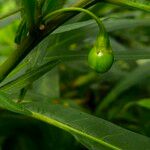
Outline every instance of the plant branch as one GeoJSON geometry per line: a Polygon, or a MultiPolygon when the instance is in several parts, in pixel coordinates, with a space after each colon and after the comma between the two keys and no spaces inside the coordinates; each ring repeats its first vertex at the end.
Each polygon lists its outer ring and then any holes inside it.
{"type": "MultiPolygon", "coordinates": [[[[44,29],[44,30],[37,29],[36,34],[32,35],[29,35],[21,44],[8,58],[0,67],[0,82],[2,82],[13,69],[27,56],[32,49],[48,35],[54,31],[57,28],[71,18],[79,13],[80,12],[71,12],[68,14],[64,14],[60,15],[56,18],[55,18],[48,22],[47,26],[44,29]]],[[[92,0],[79,0],[78,2],[71,6],[73,7],[77,7],[86,8],[91,6],[95,4],[98,1],[92,0]]]]}
{"type": "Polygon", "coordinates": [[[61,13],[68,12],[83,12],[87,14],[96,21],[97,24],[99,28],[99,30],[102,35],[101,36],[104,34],[105,35],[106,30],[103,24],[103,23],[100,18],[99,19],[96,15],[89,11],[89,10],[77,7],[68,7],[70,8],[65,8],[59,9],[48,14],[43,18],[44,23],[47,23],[50,19],[51,17],[57,14],[57,15],[61,13]]]}
{"type": "MultiPolygon", "coordinates": [[[[71,12],[68,14],[62,14],[60,15],[56,18],[54,18],[48,22],[49,23],[45,26],[44,30],[37,29],[36,34],[30,35],[24,40],[21,44],[8,58],[0,67],[0,82],[2,82],[13,69],[26,57],[33,48],[47,36],[51,33],[57,28],[71,18],[79,13],[80,12],[71,12]]],[[[135,8],[136,8],[150,12],[150,6],[145,4],[140,4],[132,1],[126,0],[104,0],[104,2],[108,2],[114,4],[124,6],[129,6],[135,8]]],[[[79,0],[78,2],[71,6],[72,7],[76,7],[87,8],[94,5],[95,3],[100,2],[102,1],[100,0],[79,0]]]]}

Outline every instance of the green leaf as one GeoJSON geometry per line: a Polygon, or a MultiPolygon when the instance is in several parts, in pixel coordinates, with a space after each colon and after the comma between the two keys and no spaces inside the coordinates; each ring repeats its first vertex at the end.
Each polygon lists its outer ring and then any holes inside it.
{"type": "Polygon", "coordinates": [[[145,11],[150,12],[150,1],[148,0],[103,0],[105,1],[116,5],[130,7],[131,8],[140,9],[145,11]]]}
{"type": "Polygon", "coordinates": [[[146,98],[148,99],[143,99],[138,101],[137,103],[136,101],[136,104],[142,107],[144,107],[148,109],[150,109],[150,98],[146,98]]]}
{"type": "Polygon", "coordinates": [[[67,0],[45,0],[45,3],[43,9],[43,14],[46,15],[46,14],[51,12],[57,9],[58,9],[62,8],[66,1],[67,0]]]}
{"type": "Polygon", "coordinates": [[[12,15],[2,20],[0,20],[0,29],[6,27],[6,26],[11,24],[13,22],[19,19],[20,16],[18,12],[17,14],[12,15]]]}
{"type": "Polygon", "coordinates": [[[150,99],[148,98],[143,98],[145,99],[141,99],[137,101],[128,102],[122,109],[122,112],[124,112],[128,110],[130,108],[135,106],[139,106],[147,109],[150,109],[150,99]]]}
{"type": "Polygon", "coordinates": [[[119,51],[119,48],[117,52],[116,50],[114,53],[116,61],[117,60],[131,60],[146,59],[150,59],[150,52],[145,50],[132,50],[134,49],[131,50],[127,49],[129,50],[119,51]]]}
{"type": "Polygon", "coordinates": [[[54,59],[45,64],[35,69],[30,71],[25,74],[24,74],[16,79],[12,81],[7,83],[0,87],[1,92],[2,91],[13,92],[13,90],[21,89],[22,88],[34,81],[38,79],[53,68],[54,67],[60,62],[58,59],[54,59]]]}
{"type": "Polygon", "coordinates": [[[16,33],[15,39],[15,43],[20,44],[20,43],[25,36],[26,36],[28,31],[26,29],[26,24],[24,20],[23,19],[20,23],[16,33]]]}
{"type": "Polygon", "coordinates": [[[20,105],[19,104],[17,105],[12,101],[9,99],[5,93],[0,92],[0,107],[4,109],[6,109],[10,111],[15,112],[22,114],[30,114],[30,111],[29,111],[20,105]]]}
{"type": "Polygon", "coordinates": [[[70,150],[68,149],[75,150],[80,149],[80,147],[81,147],[77,141],[75,141],[72,135],[62,130],[57,128],[58,127],[51,126],[43,122],[33,119],[29,117],[10,112],[6,111],[2,111],[1,115],[0,116],[0,146],[2,146],[4,150],[6,146],[7,148],[12,150],[16,149],[23,150],[38,150],[42,149],[47,150],[70,150]],[[21,132],[20,129],[24,129],[21,132]],[[59,140],[55,139],[59,138],[59,140]]]}
{"type": "Polygon", "coordinates": [[[100,150],[112,149],[119,150],[123,149],[134,150],[144,150],[149,148],[150,146],[150,139],[146,137],[132,132],[117,126],[104,120],[90,115],[74,109],[59,105],[48,105],[47,103],[47,107],[42,108],[41,104],[36,105],[38,104],[33,103],[33,105],[29,103],[30,104],[23,106],[26,108],[21,108],[19,105],[12,101],[8,98],[3,95],[5,94],[0,93],[0,107],[4,108],[11,111],[23,114],[42,121],[55,126],[64,130],[74,135],[78,141],[85,145],[88,149],[100,150]]]}
{"type": "Polygon", "coordinates": [[[60,89],[59,78],[59,74],[58,67],[55,67],[55,68],[46,74],[40,79],[34,83],[32,88],[34,89],[34,92],[47,96],[49,96],[49,98],[59,98],[60,94],[59,87],[60,89]]]}
{"type": "Polygon", "coordinates": [[[25,16],[25,18],[28,25],[30,27],[33,25],[35,25],[36,17],[36,13],[37,1],[35,0],[22,0],[21,3],[22,1],[22,6],[24,10],[23,16],[24,14],[25,16]]]}
{"type": "MultiPolygon", "coordinates": [[[[121,49],[114,49],[114,52],[115,60],[131,60],[146,59],[150,59],[150,52],[146,51],[138,50],[133,50],[133,52],[132,52],[128,50],[122,51],[118,51],[121,49]]],[[[81,61],[87,61],[88,52],[87,51],[78,53],[78,51],[69,52],[65,54],[62,53],[65,51],[63,51],[59,53],[60,56],[56,56],[57,54],[55,54],[55,51],[51,56],[47,56],[45,59],[46,61],[47,59],[47,61],[55,58],[59,58],[60,59],[64,62],[71,62],[76,61],[74,62],[81,61]]],[[[116,46],[111,45],[114,47],[116,46]]]]}
{"type": "Polygon", "coordinates": [[[19,11],[20,13],[21,9],[22,8],[15,10],[8,13],[2,16],[0,16],[0,22],[3,18],[4,19],[13,15],[18,14],[19,11]]]}
{"type": "MultiPolygon", "coordinates": [[[[105,18],[101,19],[104,20],[104,24],[108,32],[113,31],[124,29],[133,28],[140,26],[149,26],[150,24],[150,23],[149,19],[114,19],[110,17],[109,19],[105,20],[105,18]]],[[[74,23],[69,24],[61,26],[52,33],[52,34],[56,34],[65,32],[81,28],[90,26],[90,27],[94,29],[95,26],[96,28],[96,24],[94,20],[87,20],[89,21],[85,21],[74,23]]]]}

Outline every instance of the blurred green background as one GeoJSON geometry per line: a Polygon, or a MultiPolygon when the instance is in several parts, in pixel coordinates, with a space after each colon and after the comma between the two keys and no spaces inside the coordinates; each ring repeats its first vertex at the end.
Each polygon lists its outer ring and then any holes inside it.
{"type": "MultiPolygon", "coordinates": [[[[149,59],[150,54],[149,50],[150,44],[150,17],[148,13],[142,11],[101,3],[89,9],[99,16],[105,18],[104,22],[109,33],[112,45],[115,55],[115,62],[110,71],[104,74],[97,74],[87,66],[86,54],[91,48],[95,40],[97,32],[96,24],[88,21],[90,19],[86,14],[81,14],[67,22],[66,25],[71,23],[84,21],[84,26],[70,31],[50,35],[40,44],[30,54],[23,62],[15,73],[8,77],[5,82],[15,78],[33,67],[37,67],[40,64],[56,56],[63,56],[64,60],[58,67],[54,69],[32,84],[26,95],[25,100],[29,100],[33,101],[36,99],[43,101],[49,100],[52,103],[60,103],[65,106],[75,108],[105,119],[125,128],[150,137],[150,63],[149,59]]],[[[82,150],[86,149],[75,140],[73,136],[59,129],[29,118],[0,109],[0,150],[32,150],[45,149],[62,150],[77,149],[82,150]]],[[[18,13],[1,20],[0,21],[0,64],[4,62],[9,55],[15,50],[16,46],[14,42],[15,35],[20,21],[20,16],[18,13]]],[[[0,16],[18,8],[19,8],[18,1],[12,0],[0,0],[0,16]]],[[[10,94],[15,98],[18,96],[19,92],[15,90],[10,94]]],[[[71,0],[66,2],[65,7],[69,5],[73,2],[71,0]]]]}

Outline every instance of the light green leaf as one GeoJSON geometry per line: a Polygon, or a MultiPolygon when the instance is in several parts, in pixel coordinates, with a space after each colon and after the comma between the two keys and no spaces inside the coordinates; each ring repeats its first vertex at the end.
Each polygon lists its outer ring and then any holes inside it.
{"type": "Polygon", "coordinates": [[[145,99],[141,99],[135,102],[135,101],[130,102],[125,105],[122,110],[122,112],[124,112],[128,110],[130,108],[136,106],[140,106],[145,108],[150,109],[150,98],[143,98],[145,99]]]}
{"type": "Polygon", "coordinates": [[[150,1],[148,0],[103,0],[105,1],[116,5],[129,7],[137,9],[140,9],[145,11],[150,12],[150,1]]]}
{"type": "Polygon", "coordinates": [[[148,99],[143,99],[138,101],[137,103],[136,101],[136,104],[142,107],[144,107],[148,109],[150,109],[150,98],[146,98],[148,99]]]}
{"type": "Polygon", "coordinates": [[[36,69],[30,71],[25,74],[24,74],[16,79],[10,82],[9,82],[2,86],[0,88],[1,91],[5,91],[9,92],[8,91],[12,93],[14,89],[16,91],[18,89],[20,89],[24,87],[34,81],[38,79],[53,68],[54,67],[60,62],[58,59],[53,59],[52,61],[52,58],[49,62],[37,68],[34,68],[36,69]]]}
{"type": "Polygon", "coordinates": [[[15,21],[19,19],[20,17],[19,13],[18,13],[16,14],[15,14],[6,18],[2,20],[0,20],[0,29],[5,27],[15,21]]]}
{"type": "Polygon", "coordinates": [[[29,111],[20,105],[19,104],[17,105],[12,101],[9,99],[5,93],[0,92],[0,107],[4,109],[10,110],[10,111],[19,113],[24,114],[30,114],[30,111],[29,111]]]}
{"type": "Polygon", "coordinates": [[[56,105],[46,105],[47,107],[42,108],[41,103],[37,104],[35,103],[26,105],[21,107],[17,104],[9,99],[4,94],[0,93],[0,107],[4,108],[11,111],[23,114],[42,121],[55,126],[64,130],[74,135],[78,141],[85,145],[88,149],[95,150],[107,150],[111,149],[118,150],[124,149],[133,150],[144,150],[149,148],[150,146],[150,139],[141,135],[132,132],[117,126],[104,120],[90,115],[74,109],[72,108],[67,108],[66,106],[56,105]]]}

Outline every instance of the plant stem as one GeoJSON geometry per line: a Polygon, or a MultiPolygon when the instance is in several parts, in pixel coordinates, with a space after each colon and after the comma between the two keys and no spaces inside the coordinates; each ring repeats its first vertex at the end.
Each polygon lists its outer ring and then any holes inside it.
{"type": "Polygon", "coordinates": [[[87,14],[97,22],[100,32],[100,33],[105,35],[106,30],[101,20],[93,13],[88,10],[81,8],[74,7],[71,7],[67,8],[63,8],[52,12],[46,15],[43,19],[44,23],[47,23],[50,19],[51,17],[57,14],[64,12],[77,12],[75,11],[79,12],[83,12],[87,14]]]}
{"type": "MultiPolygon", "coordinates": [[[[71,18],[79,13],[80,12],[74,12],[76,13],[71,12],[73,13],[66,14],[68,15],[64,14],[61,15],[56,18],[56,17],[50,21],[48,23],[45,29],[43,30],[38,29],[36,32],[38,34],[34,35],[29,35],[21,44],[8,58],[0,67],[0,82],[2,82],[13,69],[28,55],[31,50],[47,36],[51,33],[57,28],[71,18]]],[[[98,1],[92,0],[80,0],[71,7],[79,7],[86,8],[91,6],[93,5],[98,1]]]]}
{"type": "MultiPolygon", "coordinates": [[[[13,69],[24,59],[35,46],[47,36],[51,33],[57,28],[71,18],[79,13],[80,12],[71,12],[68,14],[62,14],[55,18],[49,21],[45,29],[41,31],[42,30],[39,30],[37,31],[38,35],[33,36],[28,36],[22,44],[18,47],[16,51],[11,54],[8,58],[0,67],[0,82],[2,82],[13,69]]],[[[128,6],[136,8],[150,12],[150,8],[149,4],[147,7],[145,4],[138,4],[135,2],[128,1],[122,0],[104,0],[104,2],[107,2],[118,5],[128,6]]],[[[96,3],[101,2],[101,0],[79,0],[79,1],[75,3],[72,7],[78,7],[87,8],[94,5],[96,3]]],[[[16,13],[15,10],[14,12],[9,14],[9,15],[4,15],[6,16],[2,18],[4,18],[10,15],[16,13]]]]}

